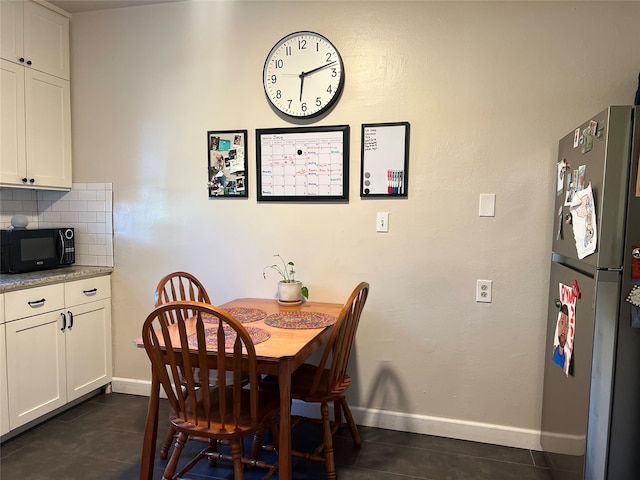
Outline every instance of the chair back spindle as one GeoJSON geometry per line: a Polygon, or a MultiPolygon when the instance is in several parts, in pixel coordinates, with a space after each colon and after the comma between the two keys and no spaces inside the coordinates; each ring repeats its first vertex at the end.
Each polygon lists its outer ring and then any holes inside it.
{"type": "MultiPolygon", "coordinates": [[[[192,301],[210,304],[211,300],[206,290],[200,281],[193,275],[187,272],[181,271],[177,271],[169,274],[162,278],[156,287],[155,296],[155,305],[156,307],[169,302],[182,301],[192,301]]],[[[186,311],[182,313],[188,318],[194,316],[194,312],[186,311]]],[[[178,320],[174,317],[172,323],[178,320]]]]}

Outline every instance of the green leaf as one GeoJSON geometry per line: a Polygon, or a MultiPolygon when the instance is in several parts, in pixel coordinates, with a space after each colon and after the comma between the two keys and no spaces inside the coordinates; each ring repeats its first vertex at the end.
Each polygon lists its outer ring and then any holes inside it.
{"type": "Polygon", "coordinates": [[[304,286],[302,287],[301,288],[301,292],[303,296],[307,299],[308,299],[309,295],[308,288],[304,286]]]}

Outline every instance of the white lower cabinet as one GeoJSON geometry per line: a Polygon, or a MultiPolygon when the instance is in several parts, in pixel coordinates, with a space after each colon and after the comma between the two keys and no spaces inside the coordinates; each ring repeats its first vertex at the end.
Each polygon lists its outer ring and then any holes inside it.
{"type": "Polygon", "coordinates": [[[104,276],[70,282],[65,285],[65,314],[67,315],[66,350],[67,390],[67,400],[72,401],[110,382],[112,378],[111,319],[110,292],[110,277],[104,276]]]}
{"type": "Polygon", "coordinates": [[[112,377],[110,285],[110,276],[103,276],[64,283],[5,293],[7,384],[9,412],[9,428],[13,430],[82,396],[110,382],[112,377]]]}
{"type": "Polygon", "coordinates": [[[0,435],[3,435],[9,431],[9,413],[8,404],[7,381],[5,336],[4,301],[4,294],[0,294],[0,435]]]}
{"type": "MultiPolygon", "coordinates": [[[[16,428],[66,404],[66,372],[65,365],[64,334],[61,330],[61,309],[35,316],[6,323],[8,382],[10,429],[16,428]]],[[[10,301],[9,294],[6,300],[10,301]]]]}

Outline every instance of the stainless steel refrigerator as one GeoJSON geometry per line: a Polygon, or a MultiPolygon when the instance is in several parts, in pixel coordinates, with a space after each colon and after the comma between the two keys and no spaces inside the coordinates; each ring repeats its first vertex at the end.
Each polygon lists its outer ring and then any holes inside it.
{"type": "Polygon", "coordinates": [[[559,142],[553,223],[553,231],[546,339],[541,431],[541,443],[554,480],[623,480],[640,479],[640,329],[639,306],[632,304],[640,270],[640,179],[638,171],[640,160],[640,107],[612,106],[579,125],[559,142]]]}

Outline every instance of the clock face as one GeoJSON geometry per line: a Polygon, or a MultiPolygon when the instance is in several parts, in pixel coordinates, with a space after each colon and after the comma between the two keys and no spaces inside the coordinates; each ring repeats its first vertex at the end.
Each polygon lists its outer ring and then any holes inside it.
{"type": "Polygon", "coordinates": [[[307,118],[316,116],[326,111],[336,102],[342,89],[344,81],[343,63],[338,51],[328,39],[314,32],[303,31],[290,34],[276,43],[267,56],[263,70],[263,85],[267,97],[275,108],[288,116],[296,118],[307,118]]]}

